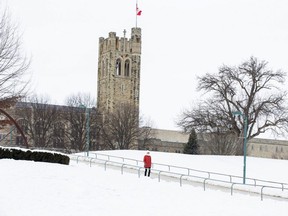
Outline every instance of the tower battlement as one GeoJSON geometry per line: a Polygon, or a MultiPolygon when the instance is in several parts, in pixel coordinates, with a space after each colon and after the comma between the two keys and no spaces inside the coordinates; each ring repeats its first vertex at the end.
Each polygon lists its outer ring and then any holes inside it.
{"type": "Polygon", "coordinates": [[[124,36],[122,37],[118,37],[115,32],[110,32],[108,38],[99,37],[99,54],[108,52],[116,50],[120,52],[131,53],[137,54],[141,54],[141,29],[139,28],[132,28],[131,30],[131,34],[130,38],[126,38],[126,30],[124,30],[124,36]]]}

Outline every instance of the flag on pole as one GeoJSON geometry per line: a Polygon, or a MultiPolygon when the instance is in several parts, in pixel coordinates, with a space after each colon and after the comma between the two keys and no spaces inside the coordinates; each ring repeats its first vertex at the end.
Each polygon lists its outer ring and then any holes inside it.
{"type": "Polygon", "coordinates": [[[137,17],[140,16],[141,16],[142,12],[142,10],[139,10],[138,5],[138,0],[136,0],[136,29],[137,27],[137,17]]]}
{"type": "Polygon", "coordinates": [[[139,16],[141,15],[142,11],[143,10],[139,10],[138,5],[137,3],[136,6],[136,15],[139,16]]]}

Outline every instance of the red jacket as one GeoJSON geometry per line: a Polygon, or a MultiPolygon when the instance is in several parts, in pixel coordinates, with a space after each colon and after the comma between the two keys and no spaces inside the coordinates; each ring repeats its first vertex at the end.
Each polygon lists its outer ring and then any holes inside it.
{"type": "Polygon", "coordinates": [[[151,168],[151,156],[149,155],[145,155],[143,160],[144,164],[144,168],[151,168]]]}

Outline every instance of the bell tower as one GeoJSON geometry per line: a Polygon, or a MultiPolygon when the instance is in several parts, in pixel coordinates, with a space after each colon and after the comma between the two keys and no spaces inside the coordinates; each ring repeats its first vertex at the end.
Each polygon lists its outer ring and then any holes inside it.
{"type": "Polygon", "coordinates": [[[113,112],[113,109],[122,104],[127,103],[135,106],[139,111],[139,101],[140,79],[141,53],[141,29],[136,27],[131,29],[131,38],[126,38],[126,30],[124,30],[124,37],[118,37],[115,32],[110,32],[108,38],[99,37],[98,74],[97,105],[97,109],[102,113],[113,112]]]}

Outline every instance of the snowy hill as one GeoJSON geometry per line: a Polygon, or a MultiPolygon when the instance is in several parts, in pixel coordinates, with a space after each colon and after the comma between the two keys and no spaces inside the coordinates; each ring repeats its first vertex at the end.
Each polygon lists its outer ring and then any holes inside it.
{"type": "MultiPolygon", "coordinates": [[[[204,191],[202,187],[198,187],[191,185],[185,185],[181,187],[176,182],[159,181],[154,177],[148,178],[143,176],[139,177],[134,174],[127,172],[123,174],[116,169],[103,170],[103,165],[95,165],[91,167],[84,163],[71,162],[69,166],[63,165],[2,159],[0,163],[1,176],[0,181],[2,188],[0,195],[0,216],[44,216],[59,215],[63,216],[94,215],[108,216],[112,215],[163,216],[189,215],[213,216],[217,215],[226,216],[250,215],[269,216],[273,215],[282,216],[287,215],[288,207],[288,200],[280,201],[276,199],[265,198],[262,202],[258,196],[253,196],[241,193],[236,193],[232,196],[227,192],[212,189],[204,191]]],[[[151,152],[153,162],[170,164],[218,172],[238,175],[242,175],[242,157],[237,157],[186,155],[169,153],[151,152]]],[[[287,171],[288,161],[247,157],[247,176],[257,178],[283,182],[288,182],[288,175],[287,171]]],[[[102,153],[141,160],[145,152],[141,151],[106,151],[102,153]]]]}

